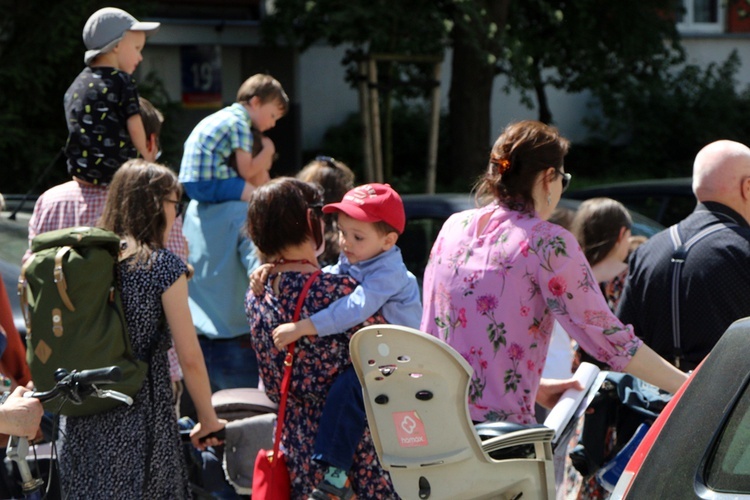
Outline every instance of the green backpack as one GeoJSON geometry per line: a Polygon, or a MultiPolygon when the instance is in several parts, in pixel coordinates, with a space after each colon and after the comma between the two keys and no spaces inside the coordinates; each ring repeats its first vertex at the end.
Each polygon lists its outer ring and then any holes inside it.
{"type": "MultiPolygon", "coordinates": [[[[116,365],[122,370],[122,379],[119,383],[107,384],[105,388],[134,396],[143,384],[148,365],[134,357],[116,279],[116,269],[121,240],[115,233],[98,228],[76,227],[42,233],[32,240],[31,247],[32,254],[23,266],[19,280],[19,293],[27,327],[27,358],[36,390],[50,390],[55,384],[54,373],[59,367],[71,371],[106,367],[116,365]]],[[[110,398],[88,397],[81,404],[65,403],[61,410],[62,415],[75,416],[89,415],[111,409],[123,403],[110,398]]],[[[47,404],[47,409],[55,411],[59,404],[54,400],[47,404]]]]}

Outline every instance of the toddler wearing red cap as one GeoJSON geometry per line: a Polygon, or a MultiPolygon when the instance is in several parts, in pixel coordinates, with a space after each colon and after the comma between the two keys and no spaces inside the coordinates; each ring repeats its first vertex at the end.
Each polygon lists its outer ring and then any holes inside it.
{"type": "MultiPolygon", "coordinates": [[[[354,292],[334,302],[327,308],[300,322],[280,325],[273,332],[274,343],[280,348],[305,335],[325,336],[342,332],[359,324],[380,310],[389,323],[418,328],[421,320],[422,308],[418,283],[414,275],[407,270],[396,243],[405,226],[405,214],[402,200],[396,191],[387,184],[372,183],[359,186],[347,192],[341,202],[323,206],[323,213],[337,213],[341,254],[337,263],[323,270],[329,272],[350,275],[360,283],[354,292]]],[[[348,498],[349,491],[347,476],[357,446],[365,429],[365,415],[361,387],[352,367],[338,376],[327,397],[317,436],[313,458],[328,465],[326,477],[311,495],[311,499],[348,498]]]]}

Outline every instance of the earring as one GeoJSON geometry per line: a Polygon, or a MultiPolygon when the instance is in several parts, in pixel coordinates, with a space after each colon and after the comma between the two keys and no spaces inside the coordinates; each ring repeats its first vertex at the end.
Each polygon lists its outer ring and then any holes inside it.
{"type": "Polygon", "coordinates": [[[551,204],[551,194],[548,193],[546,201],[547,201],[547,206],[550,206],[551,204]]]}

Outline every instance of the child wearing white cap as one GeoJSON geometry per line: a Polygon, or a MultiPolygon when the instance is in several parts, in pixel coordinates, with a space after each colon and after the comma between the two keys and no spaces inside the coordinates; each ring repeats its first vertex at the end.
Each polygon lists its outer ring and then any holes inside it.
{"type": "Polygon", "coordinates": [[[65,150],[69,174],[78,180],[97,185],[107,185],[122,163],[139,155],[149,161],[155,160],[154,153],[147,148],[147,139],[140,114],[137,87],[132,75],[142,59],[141,52],[148,36],[157,32],[161,23],[140,21],[121,9],[108,7],[96,11],[87,21],[83,30],[83,40],[87,50],[83,59],[87,66],[76,78],[65,93],[64,104],[69,134],[65,150]]]}

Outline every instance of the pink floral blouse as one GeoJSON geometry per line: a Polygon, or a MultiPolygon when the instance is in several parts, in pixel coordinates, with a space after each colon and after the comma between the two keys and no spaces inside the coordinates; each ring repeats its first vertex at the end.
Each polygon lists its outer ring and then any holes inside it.
{"type": "Polygon", "coordinates": [[[474,421],[495,421],[504,420],[522,423],[534,423],[534,404],[555,318],[588,353],[617,370],[622,370],[641,344],[630,326],[623,325],[609,309],[582,251],[571,233],[530,213],[522,213],[495,203],[488,206],[455,214],[445,223],[433,247],[424,277],[424,305],[421,329],[445,341],[463,355],[474,369],[469,391],[469,410],[474,421]],[[481,233],[478,226],[482,218],[488,219],[481,233]]]}

